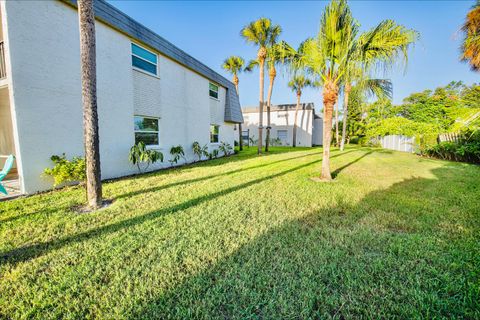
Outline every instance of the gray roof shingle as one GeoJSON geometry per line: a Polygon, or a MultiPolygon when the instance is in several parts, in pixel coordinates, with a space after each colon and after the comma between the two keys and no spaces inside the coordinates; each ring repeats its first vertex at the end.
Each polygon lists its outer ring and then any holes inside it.
{"type": "MultiPolygon", "coordinates": [[[[94,7],[96,18],[117,30],[145,44],[197,73],[222,86],[227,89],[224,119],[226,122],[239,123],[243,123],[243,118],[238,95],[236,93],[235,87],[233,83],[213,70],[152,31],[110,4],[103,0],[94,0],[94,7]]],[[[59,0],[72,5],[76,7],[76,0],[59,0]]]]}

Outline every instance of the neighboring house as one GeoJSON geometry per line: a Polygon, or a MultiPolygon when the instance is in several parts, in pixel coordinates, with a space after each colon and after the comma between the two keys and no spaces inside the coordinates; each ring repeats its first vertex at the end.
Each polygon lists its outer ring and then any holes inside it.
{"type": "MultiPolygon", "coordinates": [[[[218,144],[223,141],[234,144],[235,125],[243,121],[238,97],[233,84],[225,78],[104,1],[95,0],[96,24],[97,84],[102,180],[135,173],[137,169],[128,162],[129,149],[135,142],[143,141],[151,148],[160,150],[165,156],[165,163],[155,165],[152,169],[168,166],[169,150],[173,145],[183,145],[188,160],[194,159],[191,148],[193,141],[208,145],[210,150],[218,148],[218,144]]],[[[83,139],[78,16],[74,1],[0,1],[1,22],[0,37],[0,155],[15,154],[21,193],[30,193],[51,188],[52,180],[42,176],[43,169],[52,166],[50,156],[65,153],[68,158],[84,155],[83,139]]]]}
{"type": "MultiPolygon", "coordinates": [[[[321,117],[315,113],[314,103],[304,103],[300,105],[297,117],[297,146],[311,147],[315,145],[322,145],[323,123],[321,117]]],[[[293,142],[293,129],[295,114],[296,104],[284,104],[280,105],[273,105],[271,108],[271,139],[284,146],[292,146],[293,142]]],[[[258,135],[259,115],[258,108],[246,108],[242,109],[244,121],[243,130],[248,131],[248,136],[254,140],[258,140],[258,135]]],[[[264,133],[265,137],[267,122],[267,114],[265,111],[263,115],[264,133]]]]}

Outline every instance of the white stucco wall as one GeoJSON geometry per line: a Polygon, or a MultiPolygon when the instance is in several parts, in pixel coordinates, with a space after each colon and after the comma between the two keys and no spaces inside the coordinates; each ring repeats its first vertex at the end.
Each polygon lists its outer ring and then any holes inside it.
{"type": "Polygon", "coordinates": [[[312,135],[312,143],[314,146],[318,146],[323,145],[323,119],[321,118],[316,118],[318,119],[314,119],[312,135]]]}
{"type": "MultiPolygon", "coordinates": [[[[295,116],[295,110],[290,110],[288,111],[271,111],[271,138],[276,139],[278,136],[278,130],[287,130],[287,139],[281,145],[291,146],[293,142],[293,128],[295,116]]],[[[313,114],[312,110],[299,110],[297,118],[297,146],[312,147],[312,142],[313,118],[313,114]]],[[[259,112],[243,112],[244,120],[242,130],[250,130],[250,136],[254,139],[258,139],[259,112]]],[[[264,137],[266,132],[267,120],[267,114],[265,111],[263,115],[264,137]]]]}
{"type": "MultiPolygon", "coordinates": [[[[57,1],[38,1],[26,2],[8,1],[2,3],[7,28],[7,45],[11,61],[11,95],[19,145],[17,149],[22,169],[21,176],[24,192],[29,193],[50,188],[52,180],[40,176],[45,168],[51,166],[50,155],[66,153],[67,157],[83,155],[83,140],[78,22],[76,9],[57,1]]],[[[160,148],[165,156],[165,164],[156,167],[168,166],[170,146],[181,144],[187,152],[187,156],[191,161],[191,143],[196,140],[203,144],[208,143],[212,104],[217,106],[215,117],[221,126],[220,140],[233,144],[233,125],[223,123],[225,88],[220,88],[220,101],[212,101],[208,95],[208,80],[164,56],[159,56],[159,77],[153,77],[133,70],[131,64],[131,39],[98,21],[96,25],[97,47],[97,83],[102,179],[117,177],[137,172],[128,162],[128,152],[134,141],[134,114],[148,115],[160,118],[160,148]]]]}

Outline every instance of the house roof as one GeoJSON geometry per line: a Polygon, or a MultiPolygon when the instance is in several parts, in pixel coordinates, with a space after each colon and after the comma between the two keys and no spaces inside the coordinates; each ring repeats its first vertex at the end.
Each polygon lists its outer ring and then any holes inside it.
{"type": "MultiPolygon", "coordinates": [[[[272,111],[295,111],[297,105],[295,104],[280,104],[278,105],[272,105],[270,109],[272,111]]],[[[311,110],[315,111],[313,102],[309,102],[311,103],[301,103],[300,106],[300,110],[311,110]]],[[[259,111],[258,107],[247,107],[242,109],[243,114],[244,113],[258,113],[259,111]]],[[[264,109],[265,113],[266,111],[266,106],[264,109]]]]}
{"type": "MultiPolygon", "coordinates": [[[[224,119],[226,122],[243,123],[243,118],[238,95],[236,93],[235,87],[233,83],[210,68],[163,38],[154,32],[133,19],[118,9],[103,0],[96,0],[94,3],[94,9],[96,18],[117,30],[143,43],[184,66],[216,83],[227,89],[226,98],[224,119]]],[[[77,0],[60,0],[75,7],[77,6],[77,0]]]]}

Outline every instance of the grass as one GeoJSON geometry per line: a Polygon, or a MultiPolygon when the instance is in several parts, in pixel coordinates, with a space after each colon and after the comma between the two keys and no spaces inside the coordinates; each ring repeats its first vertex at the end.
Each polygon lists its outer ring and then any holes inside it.
{"type": "Polygon", "coordinates": [[[321,318],[402,318],[437,317],[480,318],[480,170],[478,166],[420,158],[413,155],[366,148],[351,148],[341,153],[337,150],[332,153],[332,167],[337,181],[333,183],[315,183],[310,178],[320,173],[321,149],[274,149],[272,154],[256,157],[254,147],[235,157],[104,183],[105,197],[116,199],[110,207],[95,213],[79,215],[70,210],[85,200],[83,190],[78,187],[0,203],[0,318],[151,318],[172,319],[187,318],[298,319],[321,318]]]}

